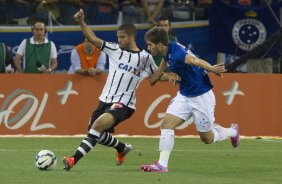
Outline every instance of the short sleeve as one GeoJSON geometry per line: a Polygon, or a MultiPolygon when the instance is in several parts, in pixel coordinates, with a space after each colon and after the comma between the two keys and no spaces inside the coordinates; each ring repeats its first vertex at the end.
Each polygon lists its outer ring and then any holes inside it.
{"type": "Polygon", "coordinates": [[[24,39],[21,43],[18,48],[17,53],[18,54],[22,56],[24,55],[26,46],[26,39],[24,39]]]}
{"type": "Polygon", "coordinates": [[[108,42],[104,41],[102,45],[100,50],[104,52],[106,54],[110,56],[115,54],[119,49],[120,51],[118,44],[110,42],[108,42]]]}
{"type": "Polygon", "coordinates": [[[54,59],[52,58],[57,58],[57,52],[55,44],[52,42],[51,43],[51,58],[54,59]]]}
{"type": "Polygon", "coordinates": [[[174,48],[173,55],[173,56],[175,60],[175,61],[183,63],[185,63],[185,58],[188,53],[189,55],[188,51],[190,50],[187,51],[183,46],[176,44],[174,48]]]}

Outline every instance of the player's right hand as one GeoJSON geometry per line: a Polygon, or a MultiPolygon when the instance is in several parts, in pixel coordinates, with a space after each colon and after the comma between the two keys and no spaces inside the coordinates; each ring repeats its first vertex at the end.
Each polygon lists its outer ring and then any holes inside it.
{"type": "Polygon", "coordinates": [[[80,9],[74,16],[75,20],[79,23],[83,21],[84,19],[84,14],[83,9],[80,9]]]}
{"type": "Polygon", "coordinates": [[[211,67],[212,70],[211,71],[218,76],[222,77],[222,73],[226,72],[227,71],[224,65],[225,64],[216,64],[211,67]]]}

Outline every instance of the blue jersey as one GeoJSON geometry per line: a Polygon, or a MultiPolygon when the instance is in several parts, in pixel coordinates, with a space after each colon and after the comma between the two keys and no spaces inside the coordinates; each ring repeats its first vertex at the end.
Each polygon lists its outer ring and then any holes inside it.
{"type": "Polygon", "coordinates": [[[183,46],[178,43],[174,42],[171,42],[168,47],[168,51],[165,59],[167,63],[168,67],[168,69],[172,72],[176,73],[180,78],[181,76],[180,87],[180,93],[184,96],[193,97],[198,96],[205,93],[211,89],[213,87],[208,76],[206,71],[203,69],[197,66],[190,65],[185,63],[185,58],[187,54],[189,54],[193,55],[193,53],[189,50],[183,46]]]}

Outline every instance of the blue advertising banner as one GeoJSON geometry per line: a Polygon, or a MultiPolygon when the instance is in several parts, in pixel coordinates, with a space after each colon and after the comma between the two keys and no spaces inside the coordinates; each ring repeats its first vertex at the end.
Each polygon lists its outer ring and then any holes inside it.
{"type": "MultiPolygon", "coordinates": [[[[240,56],[256,47],[261,44],[269,37],[279,30],[280,26],[268,6],[242,6],[230,5],[222,1],[214,1],[211,7],[210,18],[210,32],[212,47],[213,50],[238,56],[240,56]]],[[[276,17],[280,18],[280,9],[282,6],[282,1],[271,6],[276,17]]],[[[270,56],[278,55],[278,45],[274,45],[268,54],[270,56]]]]}
{"type": "MultiPolygon", "coordinates": [[[[174,25],[179,42],[186,46],[192,45],[192,50],[195,54],[213,64],[216,62],[216,53],[211,52],[210,48],[209,37],[209,28],[207,22],[206,22],[196,24],[194,23],[188,23],[176,24],[174,25]]],[[[57,71],[60,72],[68,70],[70,63],[70,54],[73,48],[83,40],[82,32],[78,26],[73,26],[69,27],[65,26],[66,27],[53,27],[51,33],[50,28],[46,27],[49,32],[47,34],[47,38],[55,43],[57,49],[58,55],[58,66],[57,71]]],[[[24,27],[0,27],[0,42],[3,42],[12,49],[13,54],[15,55],[17,51],[19,45],[23,39],[32,37],[32,33],[30,28],[24,27]]],[[[107,41],[113,42],[117,42],[116,32],[117,26],[113,25],[114,26],[97,26],[93,27],[97,36],[107,41]]],[[[147,26],[137,26],[138,31],[137,38],[137,45],[141,48],[146,48],[144,37],[145,32],[150,28],[147,26]]]]}

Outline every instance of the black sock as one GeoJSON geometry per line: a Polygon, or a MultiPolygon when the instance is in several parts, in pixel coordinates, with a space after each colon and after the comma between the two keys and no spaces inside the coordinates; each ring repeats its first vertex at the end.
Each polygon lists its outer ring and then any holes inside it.
{"type": "Polygon", "coordinates": [[[92,130],[92,132],[90,129],[89,133],[86,138],[82,141],[80,145],[77,149],[74,155],[73,154],[74,160],[75,164],[76,163],[84,156],[95,147],[96,144],[99,136],[98,134],[100,134],[97,132],[92,130]]]}
{"type": "Polygon", "coordinates": [[[125,148],[125,144],[116,139],[117,138],[112,137],[110,133],[106,132],[104,132],[100,137],[98,141],[99,144],[104,145],[106,146],[115,148],[117,151],[117,152],[121,153],[125,148]]]}

